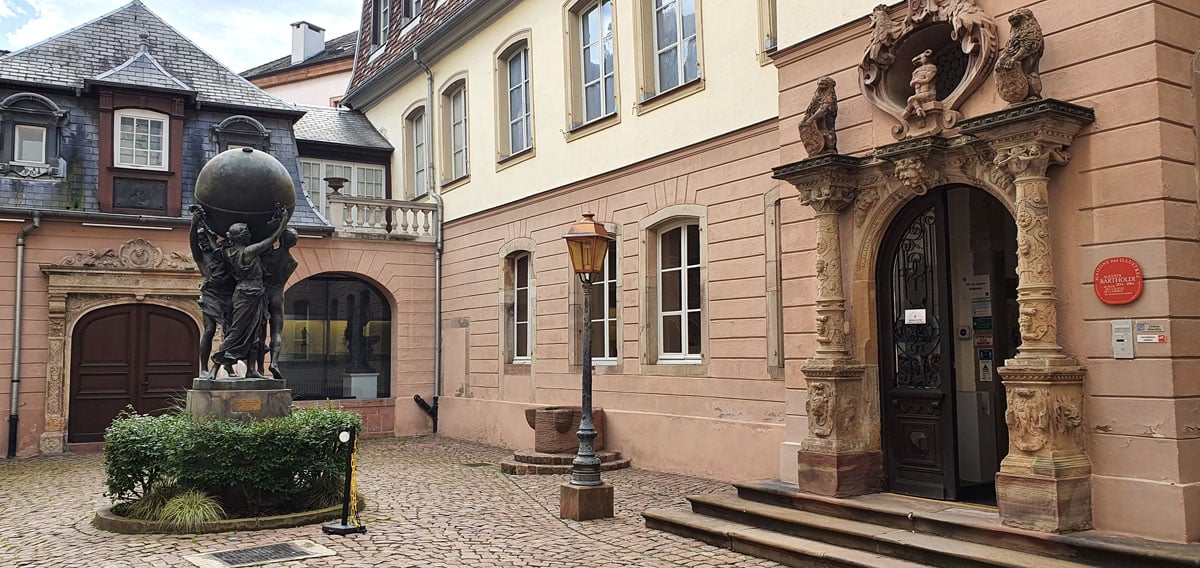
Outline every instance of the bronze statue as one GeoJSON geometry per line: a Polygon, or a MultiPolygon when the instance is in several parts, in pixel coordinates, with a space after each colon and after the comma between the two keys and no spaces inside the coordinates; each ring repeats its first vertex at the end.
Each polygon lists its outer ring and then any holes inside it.
{"type": "MultiPolygon", "coordinates": [[[[284,320],[284,289],[288,280],[297,268],[298,263],[289,251],[298,241],[298,233],[293,229],[286,229],[279,239],[279,246],[264,253],[264,281],[267,297],[268,325],[270,341],[269,347],[271,376],[276,379],[284,378],[279,366],[284,320]]],[[[260,355],[259,369],[264,366],[260,355]]]]}
{"type": "Polygon", "coordinates": [[[268,316],[268,303],[263,278],[264,271],[262,254],[272,248],[275,242],[283,233],[290,216],[285,207],[279,206],[276,217],[267,225],[275,228],[267,238],[254,242],[248,225],[244,223],[234,223],[226,235],[226,243],[221,249],[222,255],[233,277],[237,282],[233,296],[229,330],[223,337],[220,350],[213,357],[214,364],[231,365],[241,360],[247,365],[246,378],[263,378],[259,354],[265,346],[265,334],[268,316]]]}
{"type": "Polygon", "coordinates": [[[287,233],[279,249],[274,244],[284,235],[295,204],[295,189],[290,173],[279,161],[267,154],[247,147],[225,151],[208,161],[197,175],[191,236],[192,254],[204,277],[200,301],[204,319],[204,331],[200,347],[201,384],[215,378],[219,369],[224,368],[231,379],[246,378],[263,379],[268,322],[272,333],[272,375],[282,383],[276,362],[282,334],[282,288],[297,266],[288,249],[296,243],[296,232],[287,233]],[[218,324],[222,332],[221,345],[212,355],[212,342],[218,324]],[[234,365],[240,361],[248,366],[244,377],[235,377],[234,365]]]}
{"type": "Polygon", "coordinates": [[[1014,11],[1008,18],[1011,25],[1011,35],[1004,49],[999,56],[994,68],[998,93],[1003,100],[1013,104],[1040,99],[1042,84],[1039,71],[1040,60],[1044,52],[1044,37],[1039,24],[1031,11],[1025,7],[1014,11]]]}
{"type": "Polygon", "coordinates": [[[914,116],[922,119],[931,105],[937,101],[937,91],[934,83],[939,69],[930,60],[933,54],[932,50],[927,49],[913,58],[912,61],[915,66],[910,83],[914,90],[914,94],[908,98],[904,114],[905,118],[914,116]]]}
{"type": "MultiPolygon", "coordinates": [[[[200,302],[203,319],[203,331],[199,346],[201,375],[208,376],[216,373],[216,367],[210,374],[209,361],[212,349],[212,344],[218,325],[228,334],[230,324],[229,319],[235,283],[225,263],[215,234],[205,223],[206,212],[194,204],[191,208],[193,215],[190,236],[191,251],[203,279],[200,285],[200,302]]],[[[233,375],[233,367],[226,367],[227,374],[233,375]]]]}
{"type": "Polygon", "coordinates": [[[836,121],[838,106],[834,80],[826,76],[819,79],[817,83],[817,88],[799,126],[799,132],[800,138],[810,157],[826,154],[837,154],[836,121]]]}

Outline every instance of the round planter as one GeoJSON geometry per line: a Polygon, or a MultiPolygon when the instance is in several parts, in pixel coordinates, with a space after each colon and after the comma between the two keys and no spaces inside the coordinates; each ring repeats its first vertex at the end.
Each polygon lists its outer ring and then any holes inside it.
{"type": "MultiPolygon", "coordinates": [[[[110,532],[126,534],[191,534],[259,530],[287,528],[340,519],[342,509],[341,504],[328,508],[304,512],[264,517],[220,520],[202,524],[193,530],[179,531],[162,522],[132,519],[116,515],[108,507],[97,512],[92,523],[96,528],[110,532]]],[[[358,511],[364,511],[367,505],[361,494],[358,498],[358,511]]]]}

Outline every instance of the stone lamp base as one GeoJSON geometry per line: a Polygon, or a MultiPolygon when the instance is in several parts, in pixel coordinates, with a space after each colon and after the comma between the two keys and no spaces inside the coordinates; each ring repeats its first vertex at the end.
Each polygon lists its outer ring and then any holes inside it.
{"type": "Polygon", "coordinates": [[[581,521],[614,517],[613,492],[613,486],[606,482],[598,486],[578,486],[567,483],[563,483],[560,487],[560,518],[581,521]]]}

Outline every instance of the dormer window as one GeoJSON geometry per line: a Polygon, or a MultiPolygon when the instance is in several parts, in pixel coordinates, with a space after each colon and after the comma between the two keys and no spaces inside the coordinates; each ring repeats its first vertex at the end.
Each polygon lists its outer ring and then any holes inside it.
{"type": "Polygon", "coordinates": [[[17,93],[0,101],[0,174],[13,173],[26,177],[36,177],[46,175],[59,176],[58,129],[66,120],[67,113],[59,108],[53,101],[41,95],[32,93],[17,93]]]}
{"type": "Polygon", "coordinates": [[[166,147],[169,136],[169,121],[167,115],[138,109],[117,110],[115,114],[117,124],[115,144],[114,166],[158,170],[167,170],[169,165],[166,147]]]}
{"type": "Polygon", "coordinates": [[[421,14],[423,1],[421,0],[403,0],[404,10],[404,16],[407,21],[415,18],[421,14]]]}
{"type": "Polygon", "coordinates": [[[387,40],[391,16],[391,5],[393,0],[373,0],[372,6],[373,10],[372,33],[372,46],[382,46],[387,40]]]}

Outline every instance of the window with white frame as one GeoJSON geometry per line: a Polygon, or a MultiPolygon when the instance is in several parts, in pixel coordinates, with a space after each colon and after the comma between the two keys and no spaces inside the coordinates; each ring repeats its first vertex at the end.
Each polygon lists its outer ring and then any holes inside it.
{"type": "Polygon", "coordinates": [[[383,198],[386,194],[384,181],[385,172],[382,166],[366,164],[345,163],[323,160],[301,159],[302,182],[306,193],[322,215],[326,215],[328,194],[331,192],[325,179],[335,177],[343,178],[348,180],[341,191],[342,195],[354,197],[383,198]]]}
{"type": "Polygon", "coordinates": [[[423,106],[411,112],[406,120],[406,143],[407,149],[405,162],[407,177],[413,187],[411,192],[414,197],[419,197],[428,193],[427,170],[426,117],[423,106]]]}
{"type": "Polygon", "coordinates": [[[510,342],[511,358],[513,363],[527,363],[531,361],[531,355],[533,339],[531,322],[532,318],[532,307],[530,293],[530,255],[526,253],[517,253],[510,257],[511,264],[509,268],[512,279],[512,316],[510,320],[509,334],[510,342]]]}
{"type": "Polygon", "coordinates": [[[702,312],[700,226],[695,223],[685,223],[658,232],[658,253],[657,257],[659,362],[701,360],[703,325],[702,312]]]}
{"type": "Polygon", "coordinates": [[[613,10],[612,0],[600,0],[584,6],[578,14],[578,45],[580,61],[580,73],[583,119],[584,123],[616,113],[616,105],[614,58],[613,10]]]}
{"type": "Polygon", "coordinates": [[[115,136],[114,166],[155,170],[167,170],[169,166],[167,143],[169,139],[169,124],[167,116],[163,114],[144,110],[127,109],[116,111],[114,118],[116,123],[115,136]]]}
{"type": "Polygon", "coordinates": [[[529,72],[529,50],[523,46],[509,55],[504,62],[507,74],[508,155],[516,154],[532,147],[531,100],[529,72]]]}
{"type": "Polygon", "coordinates": [[[35,165],[46,165],[46,141],[47,129],[43,127],[18,124],[14,128],[15,143],[13,160],[17,163],[35,165]]]}
{"type": "Polygon", "coordinates": [[[653,13],[652,17],[656,92],[661,93],[687,83],[699,77],[699,65],[697,47],[697,33],[696,0],[653,0],[653,13]]]}
{"type": "Polygon", "coordinates": [[[387,40],[391,16],[391,4],[393,0],[373,0],[373,12],[374,18],[372,24],[372,45],[377,46],[383,45],[387,40]]]}
{"type": "Polygon", "coordinates": [[[466,83],[461,81],[456,83],[445,94],[444,101],[448,111],[446,115],[449,144],[447,148],[446,164],[447,168],[446,176],[447,180],[456,180],[469,174],[468,145],[467,107],[466,83]]]}
{"type": "Polygon", "coordinates": [[[590,324],[592,331],[592,339],[591,348],[594,364],[616,364],[618,355],[618,319],[617,251],[616,243],[611,243],[601,272],[593,277],[591,288],[590,324]]]}
{"type": "Polygon", "coordinates": [[[403,0],[404,14],[403,12],[404,18],[409,20],[415,18],[421,14],[423,4],[422,0],[403,0]]]}

